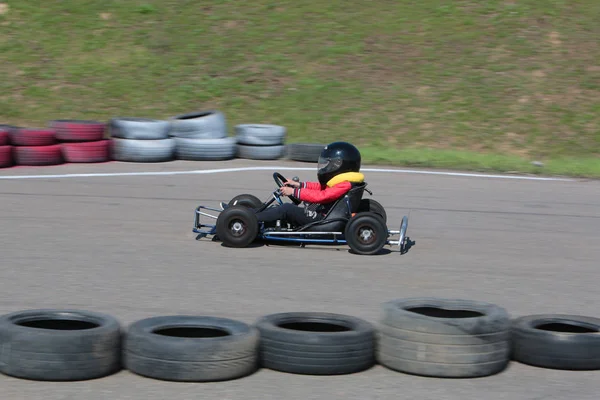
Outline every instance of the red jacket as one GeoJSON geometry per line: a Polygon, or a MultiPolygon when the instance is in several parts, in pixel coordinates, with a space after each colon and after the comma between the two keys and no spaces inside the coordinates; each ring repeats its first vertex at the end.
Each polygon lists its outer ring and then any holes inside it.
{"type": "Polygon", "coordinates": [[[299,188],[294,189],[293,196],[304,202],[313,203],[325,204],[333,202],[345,195],[352,187],[351,181],[343,181],[330,187],[326,185],[322,185],[318,182],[301,182],[299,188]]]}

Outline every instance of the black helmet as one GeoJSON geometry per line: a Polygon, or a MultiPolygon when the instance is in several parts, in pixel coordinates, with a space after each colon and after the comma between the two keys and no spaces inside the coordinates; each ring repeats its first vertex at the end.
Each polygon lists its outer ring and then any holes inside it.
{"type": "Polygon", "coordinates": [[[345,142],[335,142],[326,146],[322,151],[318,160],[318,169],[317,173],[319,181],[322,185],[326,184],[330,179],[339,174],[347,172],[359,172],[361,165],[361,156],[359,150],[352,144],[345,142]]]}

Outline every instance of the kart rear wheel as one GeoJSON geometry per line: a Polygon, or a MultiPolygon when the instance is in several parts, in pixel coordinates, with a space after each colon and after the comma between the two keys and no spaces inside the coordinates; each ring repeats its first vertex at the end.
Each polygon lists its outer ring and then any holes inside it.
{"type": "Polygon", "coordinates": [[[349,220],[346,226],[344,234],[347,243],[353,252],[362,255],[373,255],[380,251],[387,242],[388,232],[386,224],[379,214],[372,212],[365,212],[357,215],[349,220]]]}
{"type": "Polygon", "coordinates": [[[255,209],[261,207],[263,203],[260,199],[253,195],[249,194],[240,194],[229,201],[228,206],[240,205],[255,209]]]}
{"type": "Polygon", "coordinates": [[[361,199],[358,210],[359,213],[368,212],[373,212],[381,216],[384,222],[387,223],[387,216],[386,212],[384,208],[380,203],[373,199],[365,198],[366,199],[361,199]]]}
{"type": "Polygon", "coordinates": [[[238,203],[239,204],[226,209],[220,213],[216,223],[216,233],[225,246],[239,248],[247,246],[255,240],[258,234],[258,222],[254,211],[238,203]]]}

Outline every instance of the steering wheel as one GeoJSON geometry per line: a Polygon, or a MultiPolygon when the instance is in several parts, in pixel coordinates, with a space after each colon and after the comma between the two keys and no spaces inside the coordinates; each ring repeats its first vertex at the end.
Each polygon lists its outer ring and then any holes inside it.
{"type": "MultiPolygon", "coordinates": [[[[281,188],[287,180],[287,179],[277,172],[273,172],[273,178],[278,187],[281,188]]],[[[296,205],[299,205],[302,201],[295,197],[291,195],[287,197],[296,205]]]]}

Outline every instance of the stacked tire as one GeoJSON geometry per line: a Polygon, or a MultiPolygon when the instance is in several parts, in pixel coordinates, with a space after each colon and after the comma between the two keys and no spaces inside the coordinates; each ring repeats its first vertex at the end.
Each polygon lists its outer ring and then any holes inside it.
{"type": "Polygon", "coordinates": [[[79,120],[55,120],[50,123],[50,127],[56,131],[56,138],[60,145],[62,156],[65,162],[70,163],[100,163],[110,161],[110,141],[104,138],[106,124],[97,121],[79,120]]]}
{"type": "Polygon", "coordinates": [[[0,125],[0,168],[5,168],[13,166],[13,153],[12,147],[10,144],[10,131],[14,127],[4,125],[0,125]]]}
{"type": "Polygon", "coordinates": [[[234,137],[228,137],[227,122],[223,113],[216,110],[208,110],[183,114],[171,118],[169,134],[174,141],[176,158],[180,160],[197,161],[209,161],[228,160],[234,158],[236,153],[236,141],[234,137]]]}
{"type": "Polygon", "coordinates": [[[263,160],[274,160],[284,157],[286,149],[285,144],[286,132],[286,128],[282,126],[267,124],[240,124],[235,127],[235,132],[237,144],[237,156],[244,159],[263,160]]]}
{"type": "MultiPolygon", "coordinates": [[[[9,139],[12,146],[12,156],[15,165],[24,166],[41,166],[58,165],[64,163],[64,159],[62,153],[62,149],[56,138],[56,130],[51,128],[28,128],[14,127],[9,130],[9,139]]],[[[4,149],[5,157],[8,150],[4,149]]]]}
{"type": "Polygon", "coordinates": [[[109,123],[111,138],[111,147],[112,159],[117,161],[146,163],[153,162],[164,162],[173,160],[175,155],[175,140],[169,137],[169,133],[170,125],[168,121],[147,118],[131,117],[120,117],[112,119],[109,123]]]}
{"type": "Polygon", "coordinates": [[[295,161],[316,163],[317,162],[322,151],[326,144],[310,143],[293,143],[288,145],[288,158],[295,161]]]}

